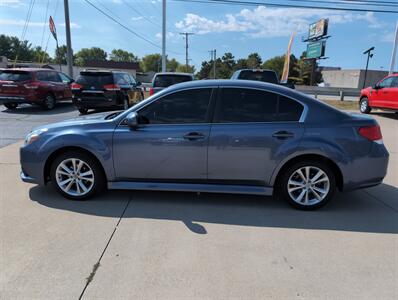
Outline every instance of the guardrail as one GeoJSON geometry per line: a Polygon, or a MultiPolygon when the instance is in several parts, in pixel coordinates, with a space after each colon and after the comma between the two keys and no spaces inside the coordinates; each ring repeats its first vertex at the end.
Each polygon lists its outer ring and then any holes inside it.
{"type": "Polygon", "coordinates": [[[351,88],[327,87],[309,86],[296,86],[297,90],[307,94],[312,95],[316,98],[320,95],[329,96],[337,96],[342,101],[344,101],[344,97],[359,97],[361,89],[351,88]]]}

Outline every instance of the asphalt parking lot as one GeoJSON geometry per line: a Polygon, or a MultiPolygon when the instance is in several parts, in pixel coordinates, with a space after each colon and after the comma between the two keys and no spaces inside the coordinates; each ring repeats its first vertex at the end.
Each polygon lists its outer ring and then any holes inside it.
{"type": "Polygon", "coordinates": [[[79,115],[71,105],[60,105],[55,111],[46,112],[34,107],[25,107],[11,113],[0,106],[1,135],[0,140],[0,240],[1,244],[0,267],[0,299],[137,299],[265,299],[269,298],[282,299],[398,299],[398,118],[396,114],[386,113],[373,114],[381,126],[385,143],[390,153],[390,163],[387,177],[381,186],[338,195],[329,205],[318,211],[306,212],[294,210],[278,199],[243,195],[225,195],[182,193],[118,191],[107,192],[95,199],[85,202],[74,202],[63,199],[52,189],[24,183],[19,180],[19,164],[18,149],[25,134],[34,126],[79,115]]]}

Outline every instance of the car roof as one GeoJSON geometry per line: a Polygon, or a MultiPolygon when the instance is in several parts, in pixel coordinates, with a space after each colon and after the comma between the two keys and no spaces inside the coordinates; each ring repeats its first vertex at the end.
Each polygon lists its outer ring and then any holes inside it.
{"type": "Polygon", "coordinates": [[[193,74],[192,73],[176,72],[158,72],[160,73],[156,73],[155,76],[162,75],[171,75],[184,76],[188,76],[193,77],[193,74]]]}
{"type": "Polygon", "coordinates": [[[29,68],[25,67],[27,68],[7,68],[3,70],[8,71],[22,71],[29,72],[46,71],[51,71],[60,72],[58,71],[53,69],[45,68],[29,68]]]}
{"type": "Polygon", "coordinates": [[[254,68],[252,69],[240,69],[234,72],[250,71],[253,72],[270,72],[277,73],[273,70],[267,69],[258,68],[254,68]]]}

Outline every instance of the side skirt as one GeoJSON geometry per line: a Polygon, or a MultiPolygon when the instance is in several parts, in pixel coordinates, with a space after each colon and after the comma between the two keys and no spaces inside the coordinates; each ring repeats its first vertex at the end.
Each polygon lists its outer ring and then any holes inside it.
{"type": "Polygon", "coordinates": [[[221,193],[244,194],[262,195],[271,196],[273,193],[273,187],[257,186],[233,185],[209,184],[179,183],[168,183],[146,182],[139,182],[119,181],[117,182],[108,182],[108,189],[115,189],[138,190],[172,191],[197,192],[221,193]]]}

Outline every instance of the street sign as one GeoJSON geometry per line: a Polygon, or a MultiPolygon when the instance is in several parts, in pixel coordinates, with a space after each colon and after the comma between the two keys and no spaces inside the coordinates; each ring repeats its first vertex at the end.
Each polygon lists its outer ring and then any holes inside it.
{"type": "Polygon", "coordinates": [[[306,57],[308,59],[316,59],[321,57],[324,56],[325,52],[325,49],[326,41],[317,41],[319,42],[315,42],[307,44],[307,48],[306,57]]]}

